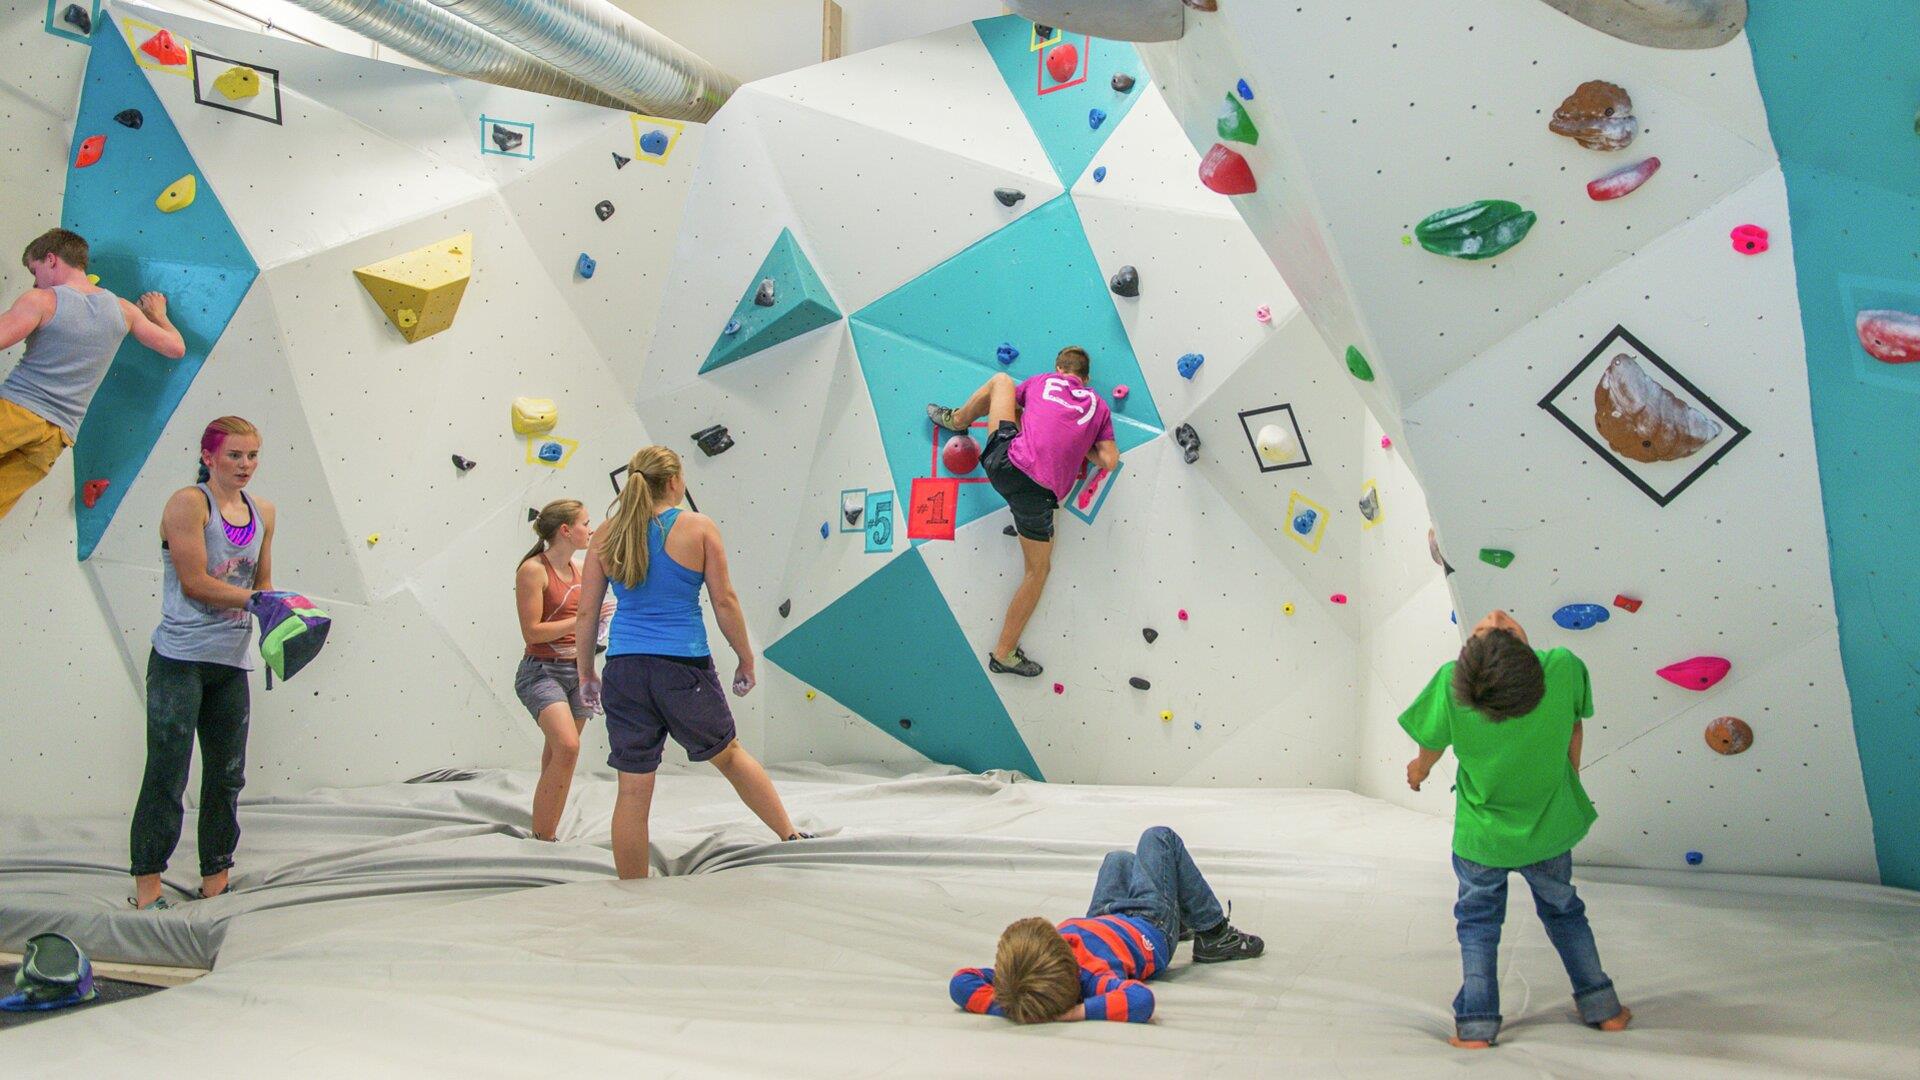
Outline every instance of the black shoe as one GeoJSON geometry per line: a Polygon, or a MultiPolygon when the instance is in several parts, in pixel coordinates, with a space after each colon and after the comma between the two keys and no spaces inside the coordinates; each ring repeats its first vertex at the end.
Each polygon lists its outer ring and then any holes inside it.
{"type": "Polygon", "coordinates": [[[802,831],[798,830],[782,839],[786,842],[817,839],[817,835],[802,831]]]}
{"type": "Polygon", "coordinates": [[[1198,932],[1194,934],[1193,960],[1197,963],[1210,963],[1255,958],[1264,953],[1264,943],[1262,939],[1234,928],[1230,923],[1223,921],[1219,927],[1209,932],[1198,932]]]}
{"type": "Polygon", "coordinates": [[[954,418],[954,410],[931,403],[927,405],[927,417],[936,425],[951,432],[962,433],[968,431],[968,426],[957,422],[954,418]]]}
{"type": "Polygon", "coordinates": [[[1043,672],[1042,666],[1026,657],[1021,649],[1017,648],[1007,662],[1002,662],[990,652],[988,656],[990,671],[994,673],[1009,673],[1025,677],[1037,677],[1043,672]]]}

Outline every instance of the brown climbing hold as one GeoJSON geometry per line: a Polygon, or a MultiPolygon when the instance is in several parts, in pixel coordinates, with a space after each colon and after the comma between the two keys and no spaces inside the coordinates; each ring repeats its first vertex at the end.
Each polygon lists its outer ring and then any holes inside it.
{"type": "Polygon", "coordinates": [[[1615,356],[1595,388],[1595,425],[1599,433],[1615,451],[1637,462],[1673,461],[1687,457],[1721,434],[1722,428],[1717,421],[1693,407],[1646,374],[1630,356],[1624,353],[1615,356]]]}
{"type": "Polygon", "coordinates": [[[1571,138],[1587,149],[1613,151],[1626,147],[1638,132],[1638,121],[1632,114],[1631,98],[1623,88],[1608,82],[1593,80],[1581,84],[1555,111],[1549,123],[1549,131],[1571,138]]]}
{"type": "Polygon", "coordinates": [[[1736,717],[1722,716],[1707,724],[1704,734],[1707,744],[1718,753],[1725,755],[1734,755],[1746,751],[1753,743],[1754,733],[1746,722],[1736,717]]]}

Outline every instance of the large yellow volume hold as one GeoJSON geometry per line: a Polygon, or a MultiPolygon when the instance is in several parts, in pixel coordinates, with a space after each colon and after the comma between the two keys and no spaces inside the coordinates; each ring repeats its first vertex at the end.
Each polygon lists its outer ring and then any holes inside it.
{"type": "Polygon", "coordinates": [[[472,272],[472,233],[463,233],[431,245],[356,269],[355,276],[406,341],[415,342],[451,327],[472,272]]]}
{"type": "Polygon", "coordinates": [[[553,400],[525,397],[517,397],[512,404],[512,426],[516,434],[525,435],[543,434],[551,431],[557,422],[557,409],[553,400]]]}
{"type": "Polygon", "coordinates": [[[214,89],[230,101],[236,101],[257,96],[261,90],[260,78],[256,70],[243,66],[233,66],[215,79],[213,84],[214,89]]]}
{"type": "Polygon", "coordinates": [[[185,208],[193,203],[197,193],[197,182],[194,174],[187,174],[168,186],[154,201],[157,209],[164,213],[172,213],[185,208]]]}

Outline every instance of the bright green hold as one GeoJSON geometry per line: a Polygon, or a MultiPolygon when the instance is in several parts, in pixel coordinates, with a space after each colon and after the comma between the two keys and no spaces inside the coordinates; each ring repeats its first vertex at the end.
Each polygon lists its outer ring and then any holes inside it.
{"type": "Polygon", "coordinates": [[[1369,382],[1374,381],[1374,373],[1365,357],[1356,347],[1348,346],[1345,355],[1346,363],[1352,375],[1359,380],[1369,382]]]}
{"type": "Polygon", "coordinates": [[[1422,220],[1415,228],[1415,237],[1426,250],[1437,254],[1468,260],[1482,260],[1500,255],[1524,239],[1537,220],[1534,213],[1506,200],[1482,200],[1462,206],[1439,211],[1422,220]]]}
{"type": "Polygon", "coordinates": [[[1512,563],[1515,557],[1513,552],[1501,549],[1483,548],[1479,553],[1481,560],[1496,567],[1504,569],[1512,563]]]}
{"type": "Polygon", "coordinates": [[[1225,98],[1225,104],[1219,112],[1216,125],[1218,134],[1222,139],[1250,145],[1258,144],[1259,133],[1250,116],[1234,93],[1229,92],[1225,98]]]}

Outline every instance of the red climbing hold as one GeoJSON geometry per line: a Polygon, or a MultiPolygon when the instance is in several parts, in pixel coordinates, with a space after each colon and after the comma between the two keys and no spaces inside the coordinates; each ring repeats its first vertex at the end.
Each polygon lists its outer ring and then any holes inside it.
{"type": "Polygon", "coordinates": [[[1758,225],[1744,224],[1734,228],[1730,234],[1732,245],[1735,251],[1743,254],[1754,255],[1768,251],[1769,245],[1769,232],[1758,225]]]}
{"type": "Polygon", "coordinates": [[[172,66],[186,64],[189,58],[188,53],[171,35],[169,31],[161,29],[140,46],[141,51],[146,53],[161,65],[172,66]]]}
{"type": "Polygon", "coordinates": [[[1638,612],[1642,604],[1642,600],[1621,594],[1617,594],[1613,602],[1614,606],[1630,613],[1638,612]]]}
{"type": "Polygon", "coordinates": [[[1640,163],[1610,172],[1588,183],[1587,192],[1593,201],[1611,201],[1632,193],[1645,183],[1661,166],[1659,157],[1650,157],[1640,163]]]}
{"type": "Polygon", "coordinates": [[[1699,656],[1658,669],[1657,675],[1681,687],[1698,691],[1711,688],[1727,675],[1731,667],[1730,661],[1720,657],[1708,656],[1699,656]]]}
{"type": "Polygon", "coordinates": [[[1880,361],[1891,364],[1903,364],[1920,361],[1920,315],[1896,310],[1861,310],[1856,317],[1856,330],[1860,343],[1867,353],[1880,361]]]}
{"type": "Polygon", "coordinates": [[[1330,602],[1337,605],[1346,605],[1348,602],[1348,596],[1343,593],[1334,593],[1329,598],[1330,602]]]}
{"type": "Polygon", "coordinates": [[[1213,191],[1225,195],[1237,195],[1251,193],[1257,190],[1257,184],[1249,165],[1242,155],[1221,143],[1215,143],[1203,157],[1199,167],[1199,177],[1204,186],[1213,191]]]}
{"type": "Polygon", "coordinates": [[[1062,43],[1050,51],[1045,62],[1048,72],[1056,82],[1065,82],[1073,77],[1079,66],[1079,57],[1077,47],[1070,43],[1062,43]]]}
{"type": "Polygon", "coordinates": [[[1064,694],[1064,685],[1056,682],[1053,686],[1053,690],[1056,695],[1060,695],[1064,694]]]}
{"type": "Polygon", "coordinates": [[[1177,613],[1178,620],[1184,622],[1189,620],[1188,612],[1184,609],[1180,609],[1177,613]]]}
{"type": "Polygon", "coordinates": [[[82,141],[78,149],[74,163],[74,168],[84,168],[96,163],[101,157],[104,149],[105,135],[92,135],[82,141]]]}
{"type": "Polygon", "coordinates": [[[942,461],[948,472],[956,476],[963,476],[972,472],[978,467],[981,454],[979,444],[968,434],[956,434],[947,440],[942,450],[942,461]]]}
{"type": "Polygon", "coordinates": [[[93,508],[110,484],[108,479],[101,478],[89,480],[84,483],[82,489],[82,500],[84,507],[93,508]]]}

